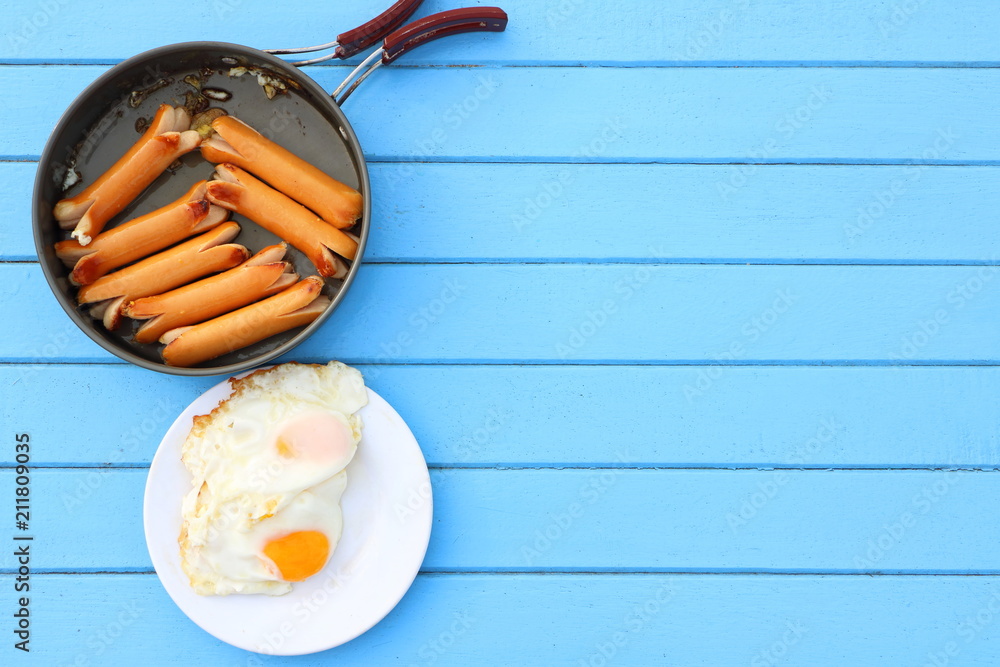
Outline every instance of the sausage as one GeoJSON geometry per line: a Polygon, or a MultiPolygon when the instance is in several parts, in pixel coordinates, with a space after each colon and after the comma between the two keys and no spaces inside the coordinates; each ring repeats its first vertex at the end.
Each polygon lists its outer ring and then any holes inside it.
{"type": "Polygon", "coordinates": [[[265,248],[242,264],[224,272],[155,296],[144,297],[130,302],[123,308],[123,313],[130,318],[147,320],[137,331],[133,339],[140,343],[153,343],[169,330],[201,322],[244,306],[282,291],[296,282],[298,278],[288,262],[281,261],[287,251],[284,243],[265,248]]]}
{"type": "Polygon", "coordinates": [[[202,136],[190,129],[190,117],[185,109],[164,104],[159,108],[150,126],[134,145],[110,168],[93,183],[74,197],[61,200],[54,206],[53,215],[63,229],[73,229],[71,236],[84,246],[89,245],[93,237],[102,231],[107,222],[127,206],[174,161],[200,145],[202,136]]]}
{"type": "Polygon", "coordinates": [[[320,294],[323,287],[323,279],[318,276],[309,276],[288,289],[266,299],[202,323],[169,331],[160,338],[160,342],[167,344],[161,352],[166,365],[188,367],[217,357],[260,341],[274,335],[313,321],[329,307],[330,300],[320,294]]]}
{"type": "Polygon", "coordinates": [[[165,292],[212,273],[228,269],[246,260],[250,254],[244,246],[229,243],[240,231],[239,225],[233,222],[227,222],[204,234],[115,272],[111,273],[80,289],[76,298],[80,304],[98,304],[91,314],[102,319],[109,330],[116,329],[120,322],[121,311],[127,302],[143,297],[165,292]]]}
{"type": "Polygon", "coordinates": [[[346,276],[347,267],[334,253],[352,260],[357,252],[358,243],[343,232],[327,224],[306,208],[236,166],[229,164],[221,164],[216,166],[216,173],[221,180],[208,181],[206,196],[210,202],[245,216],[302,251],[316,267],[321,276],[339,278],[346,276]]]}
{"type": "Polygon", "coordinates": [[[218,133],[202,144],[201,153],[210,162],[235,164],[268,182],[271,186],[316,212],[323,220],[341,229],[351,227],[362,213],[362,196],[357,190],[333,178],[262,135],[245,123],[231,116],[222,116],[212,121],[212,128],[218,133]]]}
{"type": "Polygon", "coordinates": [[[195,184],[184,196],[165,206],[97,235],[90,244],[83,246],[75,238],[55,243],[56,254],[68,266],[73,267],[69,280],[76,285],[87,285],[113,270],[159,251],[193,235],[213,228],[227,219],[230,211],[217,206],[213,206],[204,198],[207,182],[203,180],[195,184]]]}

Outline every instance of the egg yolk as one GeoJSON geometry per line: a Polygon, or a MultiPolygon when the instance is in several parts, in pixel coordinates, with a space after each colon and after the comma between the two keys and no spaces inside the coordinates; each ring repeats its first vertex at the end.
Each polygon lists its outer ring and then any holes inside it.
{"type": "Polygon", "coordinates": [[[293,458],[314,463],[322,463],[340,460],[348,455],[353,444],[353,438],[347,426],[333,415],[321,412],[310,412],[298,416],[285,425],[277,435],[274,445],[279,456],[285,459],[293,458]]]}
{"type": "Polygon", "coordinates": [[[299,582],[319,572],[325,564],[329,555],[329,541],[323,533],[316,531],[298,531],[268,542],[263,549],[264,553],[277,567],[283,580],[291,582],[299,582]]]}

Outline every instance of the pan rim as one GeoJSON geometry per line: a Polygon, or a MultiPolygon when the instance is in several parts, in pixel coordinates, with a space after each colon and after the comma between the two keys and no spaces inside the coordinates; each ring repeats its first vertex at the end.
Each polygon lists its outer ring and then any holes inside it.
{"type": "Polygon", "coordinates": [[[367,163],[359,140],[348,118],[326,90],[300,69],[283,60],[256,48],[234,43],[217,41],[191,41],[160,46],[139,53],[113,66],[84,88],[65,109],[54,126],[40,156],[32,191],[32,231],[38,261],[49,288],[56,300],[77,327],[102,348],[124,361],[148,370],[173,375],[203,377],[238,373],[267,363],[297,347],[314,333],[337,308],[352,285],[362,264],[370,228],[371,206],[371,190],[367,163]],[[269,351],[235,363],[212,367],[176,367],[142,357],[104,337],[97,329],[100,323],[81,312],[74,299],[63,291],[57,283],[58,276],[44,255],[47,247],[42,238],[42,222],[39,215],[44,179],[49,178],[54,154],[65,145],[56,145],[55,139],[81,112],[97,94],[112,85],[121,72],[144,62],[197,52],[202,50],[230,51],[234,56],[245,55],[264,61],[308,90],[312,99],[325,101],[327,107],[339,121],[340,127],[333,127],[343,139],[347,150],[356,164],[363,203],[357,253],[330,304],[317,318],[289,339],[269,351]]]}

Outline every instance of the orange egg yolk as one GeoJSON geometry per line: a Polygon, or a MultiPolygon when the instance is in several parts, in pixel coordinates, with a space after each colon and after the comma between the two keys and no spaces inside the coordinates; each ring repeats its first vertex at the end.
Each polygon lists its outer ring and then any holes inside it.
{"type": "Polygon", "coordinates": [[[264,553],[277,567],[283,580],[291,582],[299,582],[320,571],[328,559],[330,548],[329,541],[323,533],[316,531],[298,531],[268,542],[264,548],[264,553]]]}
{"type": "Polygon", "coordinates": [[[333,415],[315,411],[299,415],[285,424],[275,439],[274,446],[279,456],[284,459],[295,459],[323,465],[347,457],[353,444],[353,437],[347,426],[333,415]]]}

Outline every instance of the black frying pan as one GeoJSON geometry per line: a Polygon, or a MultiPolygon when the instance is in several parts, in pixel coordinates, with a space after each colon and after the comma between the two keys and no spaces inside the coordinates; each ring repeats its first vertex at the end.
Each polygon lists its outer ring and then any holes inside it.
{"type": "MultiPolygon", "coordinates": [[[[199,376],[237,373],[268,361],[292,349],[316,330],[338,305],[357,274],[370,228],[371,192],[365,159],[359,141],[339,105],[375,67],[389,62],[422,43],[452,34],[474,31],[502,31],[506,28],[507,15],[499,8],[479,7],[441,12],[396,30],[422,0],[401,0],[381,16],[321,47],[283,50],[275,53],[297,53],[336,46],[336,52],[301,64],[349,56],[386,37],[382,48],[374,51],[332,96],[293,64],[255,48],[220,42],[189,42],[152,49],[116,65],[86,88],[71,104],[57,124],[41,155],[33,195],[33,225],[36,248],[46,280],[66,313],[91,338],[111,353],[144,368],[174,374],[199,376]],[[97,179],[139,138],[144,122],[148,122],[160,104],[200,104],[190,77],[196,77],[203,88],[218,90],[204,105],[221,108],[337,179],[357,189],[364,198],[363,214],[351,232],[360,238],[357,256],[343,280],[327,279],[324,291],[332,303],[312,324],[280,334],[192,368],[169,367],[161,362],[159,345],[139,344],[130,339],[137,324],[128,319],[115,331],[108,331],[75,303],[76,288],[68,281],[69,271],[55,255],[53,244],[68,237],[51,215],[54,203],[97,179]],[[250,70],[242,76],[230,76],[239,66],[250,70]],[[79,182],[63,188],[78,176],[79,182]]],[[[111,227],[174,201],[196,181],[210,177],[214,167],[195,151],[181,158],[179,167],[162,175],[106,227],[111,227]]],[[[280,239],[242,217],[233,215],[243,228],[236,241],[254,252],[280,239]]],[[[314,266],[291,246],[287,257],[302,277],[316,272],[314,266]]]]}

